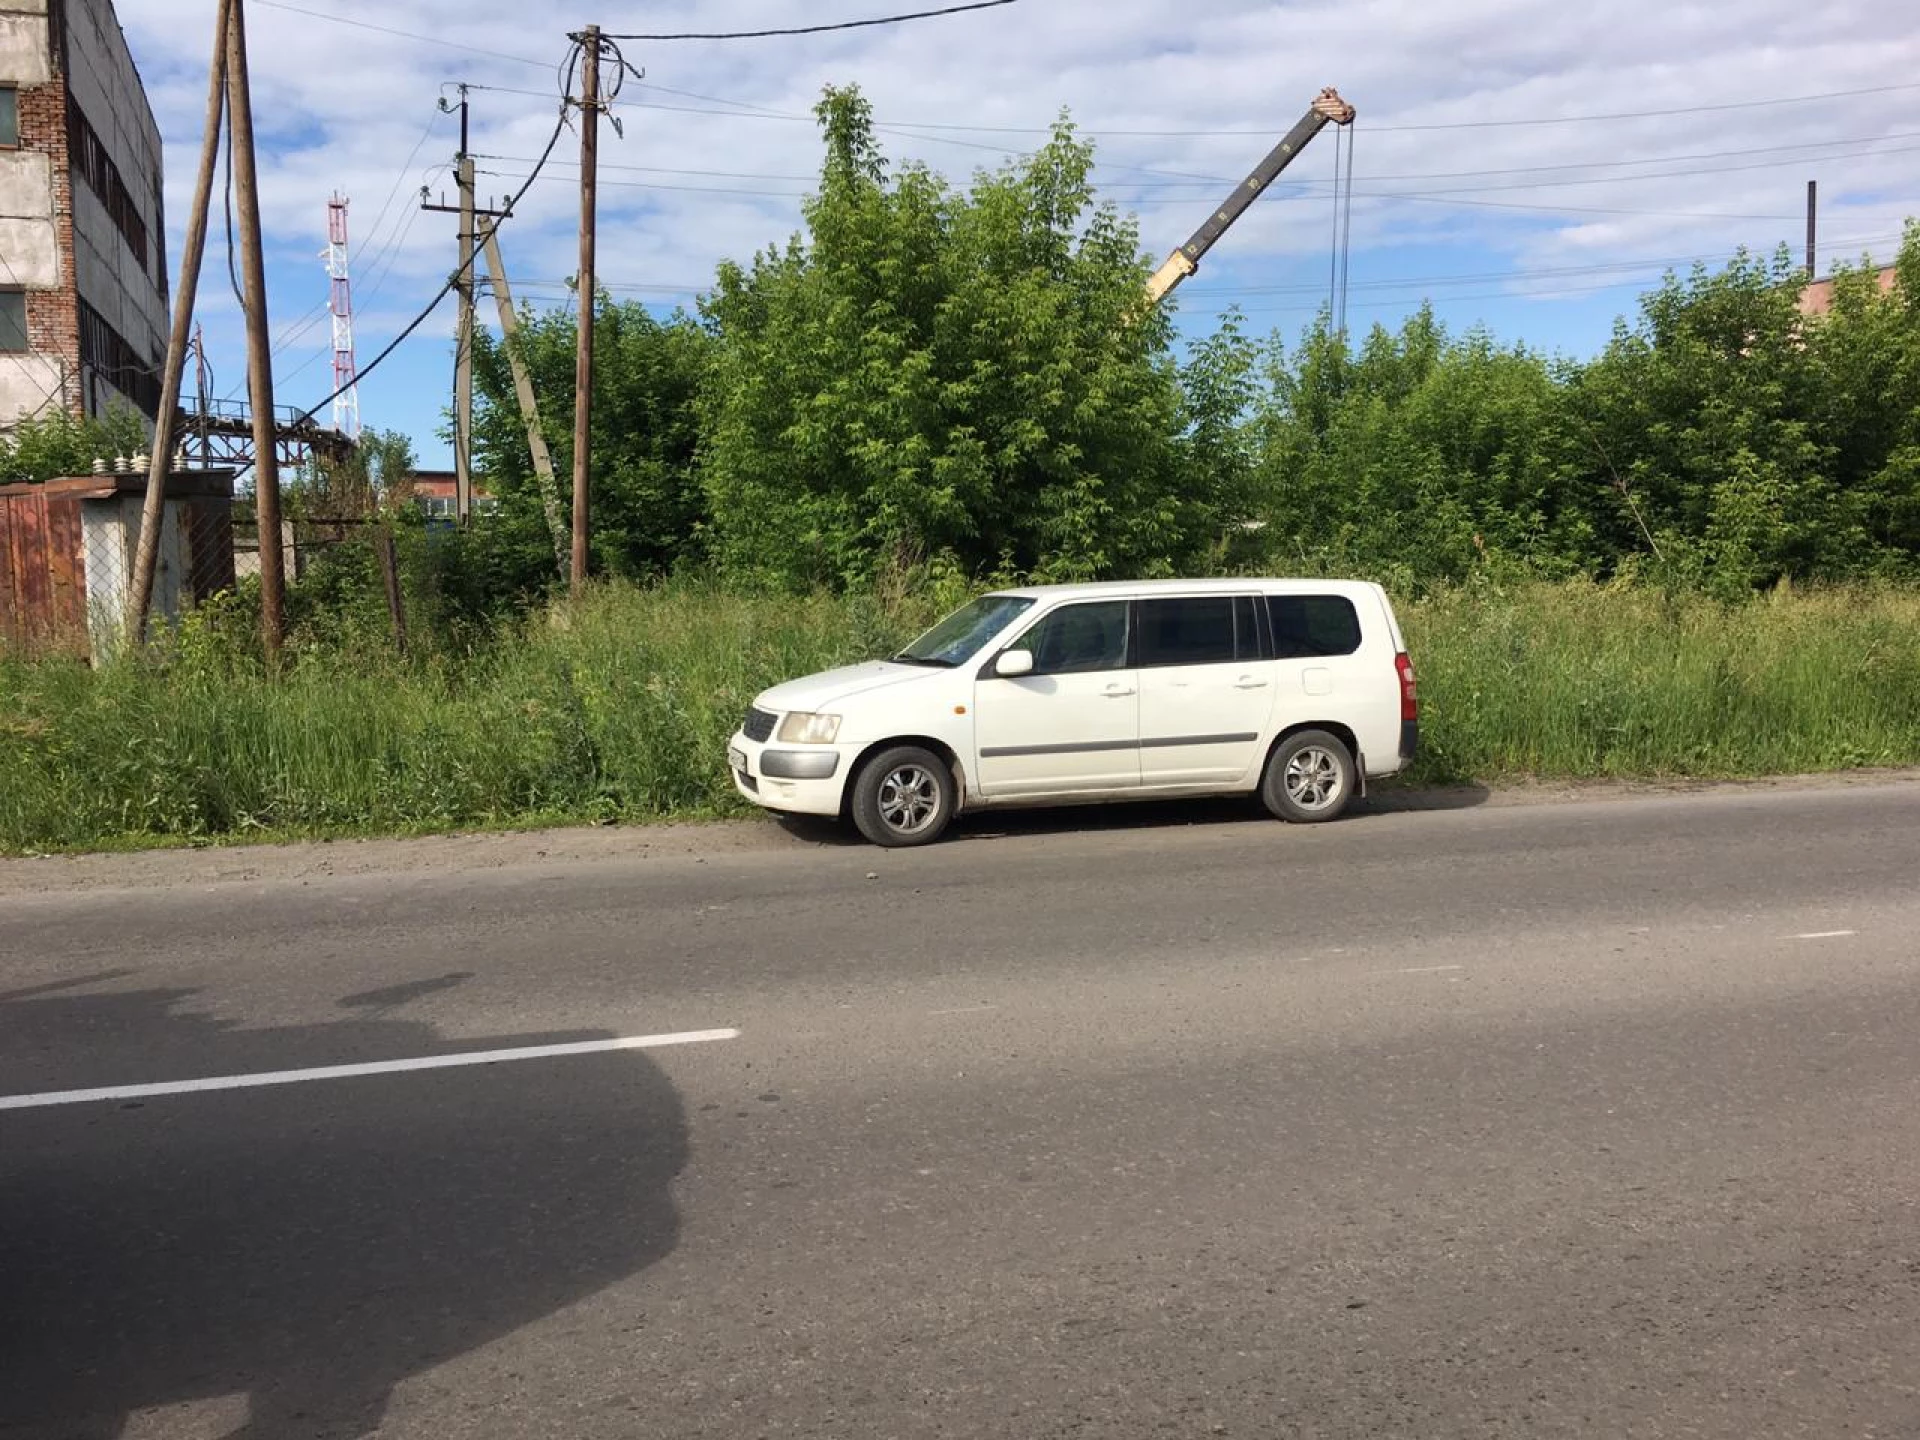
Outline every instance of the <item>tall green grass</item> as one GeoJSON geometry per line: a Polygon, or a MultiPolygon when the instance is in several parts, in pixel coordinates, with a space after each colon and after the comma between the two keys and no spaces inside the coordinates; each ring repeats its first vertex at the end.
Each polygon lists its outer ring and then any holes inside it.
{"type": "Polygon", "coordinates": [[[1703,595],[1575,583],[1443,592],[1402,610],[1424,697],[1423,754],[1413,777],[1439,780],[1610,777],[1740,777],[1920,763],[1920,592],[1892,587],[1776,593],[1729,605],[1703,595]]]}
{"type": "MultiPolygon", "coordinates": [[[[774,598],[736,595],[703,584],[613,587],[526,621],[476,652],[404,661],[371,648],[298,648],[278,678],[237,649],[193,632],[157,659],[92,670],[68,661],[0,657],[0,850],[21,851],[252,835],[349,834],[551,822],[709,816],[739,812],[721,761],[725,739],[758,689],[787,677],[884,652],[926,624],[951,596],[774,598]]],[[[1422,689],[1424,751],[1413,778],[1443,781],[1541,776],[1736,776],[1920,763],[1920,592],[1864,589],[1781,595],[1736,606],[1642,589],[1538,584],[1448,592],[1401,606],[1422,689]]]]}

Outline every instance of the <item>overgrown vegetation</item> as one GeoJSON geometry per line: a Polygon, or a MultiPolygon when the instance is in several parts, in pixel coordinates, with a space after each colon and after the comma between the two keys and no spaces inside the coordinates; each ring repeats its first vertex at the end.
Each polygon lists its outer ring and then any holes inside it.
{"type": "MultiPolygon", "coordinates": [[[[1094,154],[1064,121],[1034,156],[956,187],[916,164],[889,169],[857,92],[831,92],[819,107],[827,154],[802,235],[720,273],[698,316],[655,321],[640,305],[599,300],[605,346],[595,397],[596,562],[608,574],[645,575],[706,566],[735,584],[856,588],[905,562],[1058,579],[1238,567],[1387,573],[1416,586],[1507,564],[1544,577],[1633,575],[1733,596],[1793,581],[1913,577],[1920,566],[1920,229],[1910,227],[1891,294],[1864,267],[1840,274],[1830,315],[1808,322],[1797,311],[1802,276],[1784,254],[1671,276],[1583,363],[1444,329],[1429,312],[1347,341],[1316,324],[1295,342],[1251,336],[1236,316],[1177,355],[1168,315],[1141,308],[1146,261],[1132,220],[1099,203],[1088,181],[1094,154]]],[[[533,588],[554,578],[509,372],[496,346],[481,364],[481,456],[509,497],[519,585],[533,588]]],[[[569,464],[574,321],[558,312],[530,320],[524,342],[556,461],[569,464]]]]}
{"type": "MultiPolygon", "coordinates": [[[[889,168],[857,92],[822,101],[826,161],[802,234],[722,272],[697,313],[662,318],[599,296],[591,593],[554,605],[565,497],[538,486],[503,344],[479,345],[476,458],[503,509],[465,532],[429,526],[405,504],[406,442],[374,434],[356,463],[299,476],[287,508],[314,541],[288,602],[289,651],[277,673],[258,654],[256,590],[248,585],[191,615],[144,659],[105,667],[0,656],[0,846],[13,850],[146,840],[726,814],[738,808],[719,759],[726,734],[762,685],[894,646],[962,594],[991,581],[1220,572],[1361,574],[1385,580],[1399,597],[1428,707],[1418,779],[1736,775],[1920,762],[1920,230],[1910,226],[1891,293],[1863,269],[1841,274],[1829,316],[1798,316],[1799,277],[1783,256],[1669,277],[1591,360],[1578,362],[1443,329],[1428,312],[1347,343],[1317,324],[1293,343],[1250,336],[1236,316],[1177,355],[1170,315],[1141,305],[1146,264],[1134,226],[1091,191],[1092,152],[1064,121],[1036,155],[957,187],[921,167],[889,168]],[[395,535],[411,643],[399,651],[369,533],[395,535]]],[[[517,338],[560,476],[570,473],[574,320],[528,312],[517,338]]],[[[0,478],[41,478],[138,448],[138,435],[56,418],[0,441],[0,478]]]]}
{"type": "MultiPolygon", "coordinates": [[[[92,671],[76,663],[0,661],[0,847],[14,851],[176,839],[387,832],[512,824],[715,816],[740,812],[721,763],[726,738],[759,688],[789,676],[885,651],[918,629],[960,590],[797,597],[744,595],[700,581],[647,588],[608,584],[583,601],[514,624],[481,651],[406,661],[343,643],[297,648],[283,674],[271,677],[222,606],[197,613],[154,659],[92,671]]],[[[1778,596],[1734,605],[1703,595],[1532,581],[1441,590],[1402,610],[1420,667],[1425,713],[1422,781],[1536,776],[1733,776],[1920,762],[1920,595],[1884,587],[1778,596]]]]}
{"type": "Polygon", "coordinates": [[[123,457],[129,460],[146,449],[149,442],[141,415],[130,406],[122,406],[99,418],[78,418],[63,410],[54,409],[14,422],[0,432],[0,484],[40,483],[60,477],[90,474],[97,459],[112,463],[123,457]]]}

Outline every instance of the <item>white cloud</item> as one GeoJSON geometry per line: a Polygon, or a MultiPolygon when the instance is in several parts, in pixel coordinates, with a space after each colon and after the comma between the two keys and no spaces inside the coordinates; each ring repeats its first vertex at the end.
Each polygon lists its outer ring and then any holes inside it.
{"type": "MultiPolygon", "coordinates": [[[[807,114],[825,84],[860,83],[895,158],[921,158],[959,179],[1037,142],[1062,105],[1099,141],[1103,184],[1138,207],[1144,246],[1158,255],[1178,243],[1328,83],[1360,108],[1352,278],[1547,271],[1528,288],[1569,290],[1637,277],[1576,267],[1797,243],[1805,179],[1821,180],[1824,232],[1852,255],[1868,237],[1884,253],[1920,189],[1916,89],[1788,105],[1746,106],[1752,100],[1911,84],[1920,72],[1920,36],[1862,0],[1818,8],[1761,0],[1740,7],[1628,0],[1611,6],[1426,0],[1191,0],[1170,14],[1162,0],[1026,0],[1005,8],[885,29],[763,41],[625,45],[649,83],[628,82],[619,111],[626,138],[604,134],[600,276],[614,286],[705,286],[721,256],[744,257],[791,232],[819,152],[807,114]],[[1487,122],[1652,111],[1684,113],[1591,123],[1491,125],[1487,122]],[[1024,128],[914,131],[915,124],[1024,128]],[[1251,131],[1152,137],[1126,131],[1251,131]],[[799,118],[743,118],[741,105],[799,118]]],[[[483,156],[482,193],[512,189],[552,130],[564,22],[506,0],[297,0],[304,7],[520,58],[498,59],[256,4],[248,8],[276,316],[285,323],[325,297],[320,252],[329,193],[348,192],[360,250],[355,283],[363,302],[402,315],[443,281],[456,250],[453,216],[417,213],[419,184],[454,151],[456,126],[434,107],[457,79],[504,88],[473,92],[473,149],[483,156]]],[[[1333,146],[1325,135],[1221,245],[1181,298],[1195,315],[1277,284],[1309,288],[1326,274],[1333,146]]],[[[204,100],[211,8],[199,0],[121,0],[121,15],[167,139],[169,213],[176,227],[186,212],[204,100]]],[[[884,13],[889,0],[686,0],[675,5],[612,5],[598,18],[607,30],[744,28],[884,13]]],[[[551,283],[575,271],[573,167],[558,162],[502,234],[514,273],[551,283]]],[[[215,316],[225,277],[202,286],[215,316]]],[[[575,158],[569,133],[555,159],[575,158]]]]}

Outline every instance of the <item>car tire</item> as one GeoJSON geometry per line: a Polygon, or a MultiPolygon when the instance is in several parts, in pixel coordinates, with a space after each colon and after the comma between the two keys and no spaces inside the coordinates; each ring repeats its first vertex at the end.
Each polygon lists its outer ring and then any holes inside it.
{"type": "Polygon", "coordinates": [[[1356,790],[1356,768],[1352,753],[1338,737],[1324,730],[1308,729],[1289,735],[1275,748],[1267,764],[1261,791],[1263,802],[1274,816],[1293,823],[1317,823],[1335,819],[1346,810],[1356,790]]]}
{"type": "Polygon", "coordinates": [[[951,768],[939,756],[920,746],[896,746],[874,754],[862,768],[855,782],[850,805],[851,816],[860,833],[872,843],[891,849],[930,844],[944,832],[957,808],[957,790],[951,768]]]}

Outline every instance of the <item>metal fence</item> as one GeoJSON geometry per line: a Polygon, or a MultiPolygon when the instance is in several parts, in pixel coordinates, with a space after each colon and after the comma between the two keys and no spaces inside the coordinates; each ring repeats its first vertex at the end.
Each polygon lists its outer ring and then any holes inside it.
{"type": "MultiPolygon", "coordinates": [[[[32,484],[0,485],[0,647],[33,654],[66,653],[98,663],[124,650],[130,633],[134,571],[142,522],[147,477],[138,471],[120,471],[32,484]]],[[[234,501],[231,471],[186,470],[168,477],[150,609],[150,631],[261,575],[261,536],[248,503],[234,501]]],[[[280,525],[280,545],[289,614],[295,611],[302,582],[391,630],[392,641],[404,651],[407,641],[406,606],[391,517],[299,515],[280,525]],[[352,598],[336,594],[343,573],[352,598]]],[[[426,529],[434,534],[452,526],[429,518],[426,529]]]]}
{"type": "MultiPolygon", "coordinates": [[[[0,486],[0,637],[14,648],[72,653],[97,661],[115,653],[127,639],[136,548],[142,527],[145,475],[122,472],[61,479],[46,483],[0,486]]],[[[236,584],[231,473],[218,471],[175,473],[167,483],[151,608],[155,616],[175,615],[236,584]]]]}

